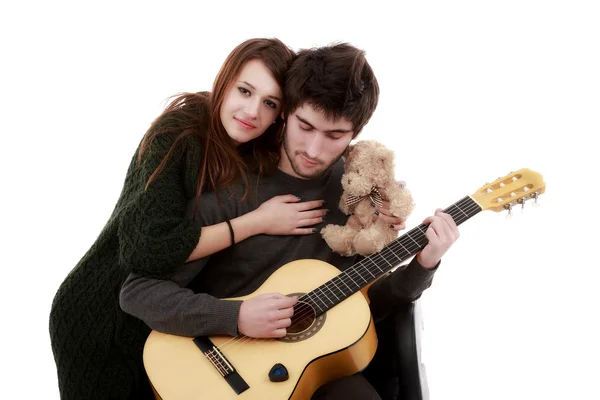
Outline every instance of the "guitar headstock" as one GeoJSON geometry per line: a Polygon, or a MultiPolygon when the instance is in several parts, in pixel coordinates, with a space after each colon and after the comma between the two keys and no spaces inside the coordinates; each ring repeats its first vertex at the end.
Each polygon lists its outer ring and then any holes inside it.
{"type": "Polygon", "coordinates": [[[470,196],[484,210],[500,211],[505,210],[510,210],[514,206],[519,204],[524,205],[525,201],[533,199],[537,202],[537,197],[545,192],[545,183],[541,174],[532,170],[524,168],[497,179],[491,183],[487,183],[470,196]]]}

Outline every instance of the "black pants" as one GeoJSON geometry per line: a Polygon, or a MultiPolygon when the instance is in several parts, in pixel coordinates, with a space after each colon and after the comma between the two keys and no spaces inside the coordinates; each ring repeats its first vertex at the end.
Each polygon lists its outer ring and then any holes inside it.
{"type": "Polygon", "coordinates": [[[338,379],[328,383],[320,387],[311,398],[311,400],[350,400],[354,399],[359,400],[381,400],[381,398],[377,392],[362,374],[357,374],[351,376],[338,379]]]}
{"type": "Polygon", "coordinates": [[[398,366],[398,354],[395,342],[396,328],[396,315],[393,313],[384,319],[376,323],[376,329],[378,336],[378,347],[373,360],[363,372],[330,382],[317,390],[310,400],[350,400],[354,399],[361,400],[399,400],[400,384],[398,366]]]}
{"type": "Polygon", "coordinates": [[[151,384],[144,370],[143,378],[146,379],[140,379],[140,383],[135,387],[133,391],[130,395],[128,400],[156,400],[151,384]]]}

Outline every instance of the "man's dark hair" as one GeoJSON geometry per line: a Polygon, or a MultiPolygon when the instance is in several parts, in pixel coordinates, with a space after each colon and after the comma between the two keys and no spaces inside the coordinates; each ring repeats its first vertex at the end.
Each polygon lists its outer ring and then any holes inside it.
{"type": "Polygon", "coordinates": [[[358,135],[369,120],[374,112],[378,103],[379,91],[378,83],[372,70],[365,57],[365,52],[347,43],[339,43],[323,47],[300,50],[296,59],[286,74],[285,93],[285,118],[304,104],[308,104],[316,110],[323,112],[327,118],[335,120],[343,117],[353,124],[354,136],[358,135]]]}

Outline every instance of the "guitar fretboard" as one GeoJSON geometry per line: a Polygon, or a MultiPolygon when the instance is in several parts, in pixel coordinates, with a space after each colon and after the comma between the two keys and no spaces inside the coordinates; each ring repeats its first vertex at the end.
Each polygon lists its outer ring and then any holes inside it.
{"type": "MultiPolygon", "coordinates": [[[[425,234],[428,225],[421,224],[405,234],[392,241],[379,252],[364,258],[337,276],[308,293],[300,297],[301,301],[306,303],[313,307],[318,315],[325,312],[364,287],[415,254],[427,245],[428,241],[425,234]]],[[[457,226],[479,213],[482,209],[469,195],[460,200],[443,211],[452,216],[457,226]]]]}

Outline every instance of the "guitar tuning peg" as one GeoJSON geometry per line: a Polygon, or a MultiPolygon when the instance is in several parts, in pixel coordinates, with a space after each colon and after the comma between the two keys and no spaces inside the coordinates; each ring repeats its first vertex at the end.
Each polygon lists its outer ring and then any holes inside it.
{"type": "Polygon", "coordinates": [[[534,203],[531,205],[535,208],[537,208],[541,207],[541,205],[538,201],[539,192],[535,192],[531,194],[531,197],[534,198],[534,203]]]}
{"type": "Polygon", "coordinates": [[[513,214],[511,213],[512,207],[511,203],[504,205],[504,209],[508,210],[508,212],[504,218],[508,220],[513,218],[513,214]]]}
{"type": "Polygon", "coordinates": [[[525,200],[524,202],[523,198],[519,198],[517,201],[518,204],[521,204],[522,207],[521,208],[523,209],[525,204],[525,200]]]}

